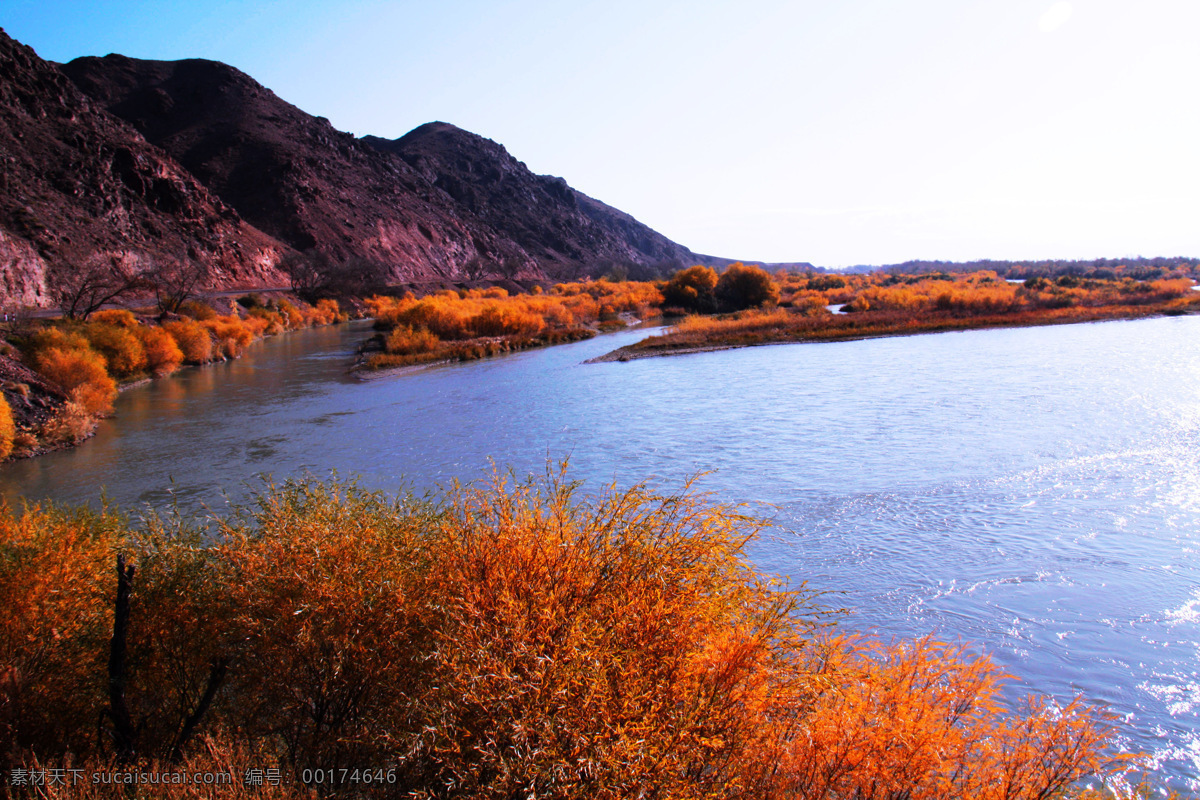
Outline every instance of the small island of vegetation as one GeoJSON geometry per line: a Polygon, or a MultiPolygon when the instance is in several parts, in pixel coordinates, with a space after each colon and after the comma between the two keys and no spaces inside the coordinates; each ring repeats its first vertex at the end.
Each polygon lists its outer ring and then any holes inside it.
{"type": "Polygon", "coordinates": [[[688,315],[665,333],[613,351],[595,361],[615,361],[766,344],[829,341],[967,329],[1054,324],[1192,313],[1200,309],[1200,294],[1193,290],[1195,283],[1182,269],[1163,277],[1141,280],[1106,270],[1105,277],[1064,274],[1054,278],[1041,275],[1019,280],[1006,280],[989,270],[966,273],[941,272],[915,275],[884,273],[856,275],[769,273],[758,268],[734,264],[720,275],[707,267],[692,267],[673,276],[663,289],[669,303],[688,315]]]}

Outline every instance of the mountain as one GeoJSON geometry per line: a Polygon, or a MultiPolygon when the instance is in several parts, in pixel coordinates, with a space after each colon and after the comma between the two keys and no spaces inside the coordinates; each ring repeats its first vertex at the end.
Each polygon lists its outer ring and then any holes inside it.
{"type": "Polygon", "coordinates": [[[326,119],[304,113],[232,66],[207,60],[149,61],[112,55],[102,58],[79,58],[61,68],[82,89],[172,155],[246,219],[300,251],[316,250],[336,260],[359,258],[388,265],[395,280],[437,279],[459,275],[464,265],[476,257],[498,262],[515,260],[528,271],[535,268],[526,255],[504,237],[461,210],[402,161],[379,152],[347,133],[336,131],[326,119]]]}
{"type": "Polygon", "coordinates": [[[679,264],[727,262],[694,254],[622,212],[572,189],[562,178],[536,175],[495,142],[441,122],[426,124],[398,139],[358,138],[296,108],[234,67],[208,60],[148,61],[112,55],[53,65],[0,31],[0,305],[53,306],[56,286],[87,270],[118,268],[125,273],[186,267],[204,270],[208,287],[253,288],[285,282],[278,264],[298,251],[313,251],[333,262],[384,271],[395,283],[489,278],[564,279],[615,272],[641,277],[679,264]]]}
{"type": "Polygon", "coordinates": [[[304,113],[232,66],[206,60],[146,61],[114,56],[76,59],[61,68],[81,89],[138,129],[147,139],[167,151],[252,224],[299,250],[318,250],[336,260],[363,259],[388,266],[393,280],[454,279],[484,277],[565,277],[600,271],[613,264],[647,265],[665,261],[685,263],[698,257],[623,213],[574,191],[561,179],[535,175],[497,143],[443,123],[429,123],[394,141],[373,137],[361,139],[334,129],[326,119],[304,113]]]}
{"type": "Polygon", "coordinates": [[[686,265],[705,260],[620,211],[571,188],[563,178],[534,174],[498,143],[441,121],[424,124],[394,141],[368,135],[363,140],[380,151],[397,155],[429,182],[486,223],[508,235],[545,270],[562,274],[594,264],[636,266],[663,264],[686,265]]]}
{"type": "Polygon", "coordinates": [[[63,73],[0,30],[0,304],[9,307],[53,305],[53,286],[92,265],[113,263],[135,272],[163,264],[185,264],[206,269],[210,286],[233,287],[278,283],[279,275],[273,268],[287,247],[248,224],[176,161],[80,91],[63,73]]]}

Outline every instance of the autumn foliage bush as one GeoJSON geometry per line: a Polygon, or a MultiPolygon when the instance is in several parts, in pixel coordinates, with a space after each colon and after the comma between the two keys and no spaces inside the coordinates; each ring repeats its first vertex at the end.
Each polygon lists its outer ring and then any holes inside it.
{"type": "Polygon", "coordinates": [[[440,343],[437,336],[424,329],[414,329],[408,326],[398,326],[389,333],[385,341],[385,349],[387,353],[402,355],[408,355],[433,350],[440,343]]]}
{"type": "Polygon", "coordinates": [[[138,326],[135,331],[141,342],[146,358],[146,369],[156,376],[164,376],[178,369],[184,361],[184,354],[172,335],[165,329],[161,327],[145,326],[138,326]]]}
{"type": "Polygon", "coordinates": [[[975,273],[914,275],[882,274],[827,276],[779,275],[780,300],[778,309],[748,310],[724,316],[690,316],[661,335],[648,338],[610,354],[613,359],[705,348],[805,341],[823,341],[988,327],[1023,326],[1129,318],[1161,314],[1179,314],[1200,312],[1200,295],[1186,277],[1139,282],[1130,278],[1050,280],[1039,276],[1020,283],[1000,280],[993,271],[975,273]],[[826,306],[840,303],[844,313],[830,313],[826,306]]]}
{"type": "Polygon", "coordinates": [[[136,317],[131,311],[124,309],[105,309],[93,313],[89,318],[91,322],[118,327],[131,329],[140,326],[136,317]]]}
{"type": "Polygon", "coordinates": [[[247,346],[254,341],[255,337],[254,329],[238,316],[233,315],[215,317],[201,321],[200,324],[210,332],[215,342],[215,354],[224,358],[238,358],[247,346]]]}
{"type": "Polygon", "coordinates": [[[112,405],[117,393],[116,383],[108,373],[104,356],[92,349],[85,337],[51,328],[40,332],[34,336],[30,345],[32,366],[42,375],[60,388],[89,414],[100,415],[111,413],[112,405]]]}
{"type": "Polygon", "coordinates": [[[717,304],[715,290],[719,279],[716,271],[709,267],[698,265],[675,272],[662,289],[665,305],[697,313],[708,313],[716,310],[717,304]]]}
{"type": "Polygon", "coordinates": [[[502,287],[456,291],[446,290],[419,299],[410,294],[400,297],[372,296],[365,301],[377,329],[387,332],[381,337],[383,352],[370,354],[366,359],[367,369],[380,369],[441,360],[470,360],[532,347],[585,338],[595,334],[585,323],[596,323],[607,313],[614,317],[624,311],[651,313],[651,303],[661,302],[661,296],[651,284],[594,282],[558,285],[549,293],[542,292],[510,296],[502,287]]]}
{"type": "Polygon", "coordinates": [[[772,275],[759,267],[736,263],[726,268],[720,275],[714,289],[714,293],[718,306],[725,311],[734,311],[777,304],[780,298],[779,288],[772,275]]]}
{"type": "MultiPolygon", "coordinates": [[[[116,513],[35,508],[0,520],[0,766],[39,763],[169,763],[243,752],[297,780],[305,769],[387,765],[394,781],[371,789],[396,797],[786,797],[819,798],[1047,797],[1088,773],[1109,774],[1105,720],[1075,702],[1062,708],[1040,701],[1008,711],[1000,704],[996,669],[985,660],[928,640],[890,645],[836,635],[813,598],[753,569],[744,553],[761,524],[690,490],[666,497],[640,487],[587,497],[561,475],[521,482],[502,476],[433,497],[392,499],[346,484],[303,481],[268,489],[255,504],[201,531],[176,518],[152,519],[136,529],[116,513]],[[112,655],[119,641],[122,653],[116,701],[112,655]],[[123,580],[113,570],[118,553],[128,559],[123,580]],[[129,591],[123,617],[117,583],[129,591]]],[[[326,787],[326,792],[353,793],[360,786],[326,787]]]]}
{"type": "Polygon", "coordinates": [[[16,431],[11,409],[6,397],[0,394],[0,459],[6,458],[12,453],[16,431]]]}
{"type": "Polygon", "coordinates": [[[142,341],[133,328],[110,324],[91,322],[84,327],[84,334],[92,347],[104,357],[109,375],[119,379],[127,379],[144,371],[147,365],[147,358],[142,341]]]}

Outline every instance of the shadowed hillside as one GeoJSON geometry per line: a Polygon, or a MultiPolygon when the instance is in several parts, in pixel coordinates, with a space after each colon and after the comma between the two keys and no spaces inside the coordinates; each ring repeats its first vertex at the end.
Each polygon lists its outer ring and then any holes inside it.
{"type": "Polygon", "coordinates": [[[6,306],[54,305],[56,287],[84,271],[98,268],[138,272],[177,263],[202,270],[209,286],[259,285],[280,280],[273,267],[285,247],[242,221],[236,212],[211,193],[174,160],[83,94],[55,67],[0,31],[0,297],[6,306]]]}
{"type": "Polygon", "coordinates": [[[506,233],[546,270],[559,275],[572,275],[591,264],[600,269],[654,267],[660,272],[710,259],[692,253],[624,213],[572,189],[563,178],[533,174],[522,162],[511,156],[501,144],[443,122],[426,123],[395,141],[367,135],[363,140],[381,151],[397,155],[433,185],[487,223],[506,233]]]}

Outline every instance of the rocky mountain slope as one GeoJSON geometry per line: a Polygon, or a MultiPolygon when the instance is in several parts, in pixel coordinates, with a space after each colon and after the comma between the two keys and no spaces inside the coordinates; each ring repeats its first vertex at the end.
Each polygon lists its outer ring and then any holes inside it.
{"type": "Polygon", "coordinates": [[[395,281],[492,277],[571,277],[616,262],[643,264],[694,259],[694,255],[620,212],[575,192],[561,179],[536,176],[494,142],[439,122],[425,125],[396,141],[351,136],[283,101],[244,73],[218,62],[198,60],[159,62],[112,56],[74,60],[61,68],[78,86],[168,152],[254,225],[300,250],[317,250],[336,260],[362,259],[386,265],[395,281]]]}
{"type": "Polygon", "coordinates": [[[52,284],[97,264],[110,264],[132,273],[165,264],[198,265],[211,287],[252,287],[285,283],[277,264],[301,251],[321,254],[326,262],[378,272],[397,283],[493,278],[564,279],[616,271],[636,276],[678,265],[725,262],[692,253],[623,213],[572,189],[562,178],[535,175],[497,143],[441,122],[427,124],[396,140],[351,136],[287,103],[248,76],[227,65],[206,60],[144,61],[113,55],[52,65],[0,32],[0,299],[5,307],[54,305],[52,284]]]}
{"type": "Polygon", "coordinates": [[[316,250],[338,261],[356,257],[388,265],[395,280],[423,280],[457,276],[472,259],[516,263],[527,273],[537,269],[529,257],[505,237],[472,217],[401,161],[384,154],[291,105],[240,71],[221,63],[202,60],[167,62],[138,60],[112,55],[102,58],[80,58],[61,67],[68,76],[113,113],[129,121],[150,140],[167,151],[253,224],[301,251],[316,250]]]}
{"type": "Polygon", "coordinates": [[[287,249],[279,242],[246,224],[236,213],[162,150],[148,143],[133,127],[113,116],[79,90],[64,74],[0,30],[0,304],[6,308],[54,305],[54,287],[89,266],[106,262],[134,272],[170,263],[204,268],[209,286],[249,286],[280,282],[273,266],[287,249]]]}
{"type": "Polygon", "coordinates": [[[534,174],[498,143],[441,121],[424,124],[395,141],[367,135],[363,140],[379,150],[397,155],[429,182],[486,223],[506,233],[547,271],[567,273],[588,265],[619,265],[692,264],[704,259],[645,226],[627,214],[572,189],[563,178],[534,174]]]}

